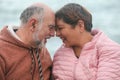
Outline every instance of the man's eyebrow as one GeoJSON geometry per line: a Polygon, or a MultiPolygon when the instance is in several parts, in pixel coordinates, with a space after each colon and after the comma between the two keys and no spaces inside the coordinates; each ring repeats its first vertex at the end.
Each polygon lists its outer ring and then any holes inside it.
{"type": "Polygon", "coordinates": [[[51,24],[51,25],[48,26],[51,27],[51,28],[56,26],[54,25],[51,24]]]}
{"type": "Polygon", "coordinates": [[[55,24],[50,24],[50,26],[55,26],[55,24]]]}

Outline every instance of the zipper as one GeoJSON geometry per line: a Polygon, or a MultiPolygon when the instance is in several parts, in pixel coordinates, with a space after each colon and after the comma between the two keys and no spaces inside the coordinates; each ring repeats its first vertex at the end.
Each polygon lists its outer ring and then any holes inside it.
{"type": "Polygon", "coordinates": [[[79,58],[75,60],[74,72],[73,76],[74,75],[73,79],[74,77],[74,80],[76,80],[76,74],[77,70],[76,72],[77,69],[76,69],[79,59],[79,58]]]}

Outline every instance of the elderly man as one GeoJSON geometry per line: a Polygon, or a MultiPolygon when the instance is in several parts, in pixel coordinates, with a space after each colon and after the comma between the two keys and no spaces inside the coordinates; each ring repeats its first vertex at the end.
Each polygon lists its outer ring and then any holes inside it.
{"type": "Polygon", "coordinates": [[[54,36],[54,29],[55,21],[54,23],[55,18],[54,13],[47,5],[40,3],[35,3],[27,8],[23,11],[20,17],[21,23],[18,29],[16,26],[7,26],[2,29],[0,33],[0,80],[50,80],[51,71],[52,61],[50,57],[49,53],[45,47],[44,48],[44,43],[46,43],[46,39],[50,38],[50,37],[54,36]]]}

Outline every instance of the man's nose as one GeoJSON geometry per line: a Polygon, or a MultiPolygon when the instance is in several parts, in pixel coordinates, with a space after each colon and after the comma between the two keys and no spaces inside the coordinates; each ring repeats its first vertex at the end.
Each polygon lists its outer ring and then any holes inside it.
{"type": "Polygon", "coordinates": [[[55,36],[55,30],[51,30],[53,31],[50,31],[50,36],[53,37],[55,36]]]}

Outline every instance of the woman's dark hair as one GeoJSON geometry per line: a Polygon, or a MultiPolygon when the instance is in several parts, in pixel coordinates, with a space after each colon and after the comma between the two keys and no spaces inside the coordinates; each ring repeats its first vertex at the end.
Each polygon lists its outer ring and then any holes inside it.
{"type": "Polygon", "coordinates": [[[86,31],[90,32],[92,27],[92,16],[85,8],[78,4],[74,3],[70,3],[66,5],[56,12],[55,17],[56,15],[56,20],[59,19],[60,20],[61,19],[66,23],[72,25],[72,27],[76,27],[75,26],[78,22],[79,20],[83,20],[84,22],[85,27],[86,31]]]}

